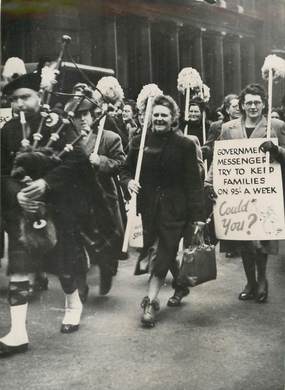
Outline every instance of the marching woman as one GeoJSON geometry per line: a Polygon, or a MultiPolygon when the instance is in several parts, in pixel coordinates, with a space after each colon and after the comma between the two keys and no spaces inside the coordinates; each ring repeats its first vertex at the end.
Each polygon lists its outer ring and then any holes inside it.
{"type": "Polygon", "coordinates": [[[137,205],[137,211],[142,214],[144,247],[139,257],[135,274],[149,272],[150,276],[147,296],[142,301],[143,314],[141,319],[143,326],[152,327],[155,323],[155,312],[160,308],[157,298],[161,287],[169,270],[174,278],[173,282],[174,294],[168,301],[168,306],[175,306],[180,304],[182,298],[189,293],[189,289],[176,283],[179,269],[176,260],[179,243],[188,224],[194,223],[200,229],[204,223],[198,221],[203,221],[203,187],[196,155],[196,147],[194,142],[175,131],[178,122],[179,112],[178,106],[170,96],[160,95],[154,98],[152,110],[151,126],[146,137],[141,174],[139,184],[133,180],[139,149],[140,135],[133,138],[127,158],[125,167],[121,175],[123,181],[130,191],[138,194],[137,205]],[[141,264],[148,262],[147,271],[141,264]]]}
{"type": "MultiPolygon", "coordinates": [[[[91,199],[91,208],[94,212],[95,217],[98,217],[98,205],[97,200],[94,195],[95,190],[92,182],[99,183],[100,190],[106,202],[111,218],[111,223],[106,223],[101,228],[104,232],[106,238],[102,243],[97,251],[89,250],[91,263],[99,265],[100,271],[100,294],[105,295],[110,291],[113,277],[117,273],[118,260],[120,256],[123,238],[123,221],[119,201],[119,189],[117,185],[116,177],[120,171],[125,161],[125,157],[120,136],[112,131],[107,130],[103,130],[97,151],[95,150],[98,136],[98,123],[96,123],[95,104],[86,99],[80,104],[76,113],[74,121],[78,130],[86,132],[87,136],[83,140],[83,146],[92,166],[92,172],[93,180],[91,180],[89,191],[91,199]]],[[[86,278],[85,280],[85,291],[87,291],[86,278]]],[[[90,237],[93,236],[91,231],[90,237]]],[[[82,297],[85,298],[83,292],[82,297]]]]}
{"type": "Polygon", "coordinates": [[[129,143],[130,143],[132,139],[135,135],[139,134],[141,129],[140,128],[137,118],[137,113],[136,102],[133,100],[129,99],[124,101],[124,104],[122,112],[122,118],[126,131],[127,135],[128,133],[129,143]]]}
{"type": "Polygon", "coordinates": [[[223,118],[211,123],[207,140],[205,144],[202,147],[203,158],[208,160],[209,167],[212,162],[214,148],[214,144],[215,140],[219,139],[221,132],[222,125],[228,121],[236,119],[240,117],[240,112],[239,105],[238,96],[234,94],[228,94],[224,99],[223,104],[221,110],[222,115],[223,113],[223,118]]]}
{"type": "MultiPolygon", "coordinates": [[[[264,115],[266,108],[266,95],[263,87],[258,84],[250,84],[241,91],[239,98],[239,106],[241,114],[240,118],[232,120],[222,125],[220,140],[224,140],[260,138],[264,138],[265,142],[261,144],[260,149],[264,152],[269,152],[271,160],[280,162],[281,170],[284,170],[285,162],[285,123],[277,119],[272,119],[270,136],[278,138],[279,147],[270,140],[266,140],[267,125],[267,121],[264,115]]],[[[268,297],[267,262],[269,254],[276,254],[278,250],[278,241],[270,240],[262,241],[232,241],[232,243],[241,255],[246,279],[247,282],[244,288],[239,294],[238,298],[243,301],[254,300],[258,303],[265,303],[268,297]]],[[[209,198],[214,202],[217,195],[213,188],[213,163],[205,182],[205,191],[209,198]]]]}
{"type": "MultiPolygon", "coordinates": [[[[188,133],[190,135],[195,136],[198,138],[200,145],[204,145],[203,134],[203,126],[202,121],[203,113],[203,109],[205,109],[205,104],[200,98],[196,97],[195,97],[190,101],[189,108],[188,133]]],[[[206,136],[207,138],[209,127],[209,122],[206,120],[205,124],[206,128],[206,136]]],[[[185,122],[184,118],[182,121],[182,126],[184,129],[185,122]]]]}
{"type": "MultiPolygon", "coordinates": [[[[24,123],[17,118],[13,118],[2,128],[1,137],[1,166],[2,214],[4,222],[4,227],[8,234],[9,241],[8,254],[8,272],[10,279],[8,299],[9,299],[11,319],[11,330],[7,335],[0,339],[0,357],[27,351],[29,343],[26,322],[28,303],[29,275],[41,270],[46,259],[50,269],[58,274],[65,296],[65,313],[61,327],[61,333],[71,333],[78,330],[82,311],[82,304],[79,297],[75,276],[82,270],[86,263],[86,256],[80,232],[80,223],[82,218],[89,215],[89,204],[87,200],[88,178],[92,173],[91,167],[85,152],[79,147],[74,147],[73,151],[67,153],[61,158],[61,162],[51,159],[53,166],[38,173],[41,154],[37,150],[29,148],[27,163],[28,171],[21,183],[10,176],[20,155],[16,155],[19,150],[28,143],[33,146],[33,135],[38,132],[41,119],[40,110],[40,104],[41,98],[39,93],[41,78],[36,72],[22,76],[6,85],[3,92],[11,99],[14,111],[26,119],[24,123]],[[48,239],[54,247],[46,252],[35,250],[34,245],[37,241],[31,243],[31,234],[35,237],[37,233],[33,228],[30,232],[22,229],[22,221],[32,219],[45,205],[49,205],[56,232],[56,237],[53,229],[48,225],[48,239]]],[[[64,146],[76,138],[76,134],[69,127],[61,133],[60,138],[55,145],[55,150],[62,150],[64,146]]],[[[52,130],[44,124],[41,133],[42,138],[39,142],[39,147],[46,145],[52,130]]],[[[25,171],[20,165],[17,174],[21,174],[25,171]]],[[[38,240],[42,239],[39,232],[38,240]]],[[[102,203],[100,210],[104,209],[102,203]]]]}

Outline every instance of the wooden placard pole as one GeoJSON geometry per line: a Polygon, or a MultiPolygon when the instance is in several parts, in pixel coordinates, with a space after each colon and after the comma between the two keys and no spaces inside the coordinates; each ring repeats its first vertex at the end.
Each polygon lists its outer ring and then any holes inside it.
{"type": "MultiPolygon", "coordinates": [[[[268,107],[267,126],[266,139],[269,140],[271,136],[271,125],[272,121],[271,119],[272,107],[273,87],[273,72],[272,68],[269,68],[268,81],[268,107]]],[[[266,154],[266,165],[267,167],[269,166],[270,156],[268,151],[266,154]]]]}

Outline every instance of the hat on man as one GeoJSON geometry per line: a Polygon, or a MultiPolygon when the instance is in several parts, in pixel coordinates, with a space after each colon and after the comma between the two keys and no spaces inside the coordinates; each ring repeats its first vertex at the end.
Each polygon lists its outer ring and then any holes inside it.
{"type": "Polygon", "coordinates": [[[41,79],[40,75],[37,73],[29,73],[19,77],[5,85],[3,89],[3,94],[8,96],[10,95],[16,90],[20,88],[27,88],[31,89],[35,91],[39,91],[40,87],[41,79]]]}
{"type": "Polygon", "coordinates": [[[11,57],[9,58],[8,58],[4,65],[4,66],[2,74],[3,78],[9,81],[13,80],[27,73],[23,60],[17,57],[11,57]]]}
{"type": "MultiPolygon", "coordinates": [[[[95,107],[96,106],[94,102],[93,104],[89,99],[84,98],[83,100],[77,108],[76,110],[77,114],[79,112],[93,110],[95,107]]],[[[68,101],[65,106],[64,109],[65,112],[71,111],[77,106],[80,95],[77,96],[79,97],[76,97],[68,101]]]]}

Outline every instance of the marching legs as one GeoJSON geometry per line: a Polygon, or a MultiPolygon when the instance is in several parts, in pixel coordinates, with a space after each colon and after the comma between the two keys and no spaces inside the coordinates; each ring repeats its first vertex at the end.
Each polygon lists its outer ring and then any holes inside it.
{"type": "Polygon", "coordinates": [[[18,277],[15,275],[11,277],[9,285],[9,298],[11,321],[11,327],[10,331],[7,335],[0,339],[0,357],[8,356],[13,354],[27,351],[29,342],[26,327],[26,322],[28,303],[29,286],[29,282],[28,277],[21,275],[18,277]]]}
{"type": "Polygon", "coordinates": [[[83,274],[81,274],[77,275],[76,280],[79,293],[79,296],[82,303],[83,305],[86,301],[89,293],[89,287],[87,283],[87,274],[85,273],[83,274]]]}
{"type": "Polygon", "coordinates": [[[190,291],[188,287],[184,286],[183,286],[177,282],[178,277],[179,273],[179,264],[177,260],[176,260],[171,264],[170,269],[170,271],[173,277],[172,287],[175,289],[173,296],[170,297],[167,303],[167,306],[172,307],[176,307],[181,305],[181,303],[182,299],[188,295],[190,291]]]}
{"type": "Polygon", "coordinates": [[[65,314],[62,322],[61,329],[61,333],[73,333],[79,329],[80,321],[81,316],[83,308],[82,302],[81,302],[78,289],[75,287],[75,283],[74,279],[70,276],[66,276],[61,277],[60,280],[62,286],[65,293],[65,314]]]}
{"type": "Polygon", "coordinates": [[[266,278],[266,273],[267,259],[268,255],[263,253],[258,253],[257,257],[256,258],[257,280],[257,281],[256,302],[261,303],[265,303],[267,299],[268,295],[268,282],[266,278]]]}
{"type": "Polygon", "coordinates": [[[242,253],[243,264],[247,280],[247,284],[244,289],[239,295],[239,300],[247,300],[255,298],[256,302],[261,303],[266,303],[268,296],[268,282],[266,278],[266,273],[267,259],[268,255],[257,250],[257,253],[253,254],[242,253]],[[256,273],[257,275],[257,282],[256,279],[256,273]]]}
{"type": "Polygon", "coordinates": [[[155,312],[160,310],[159,302],[157,298],[159,292],[162,285],[164,281],[165,280],[156,276],[152,275],[149,280],[148,295],[144,297],[141,303],[141,307],[143,308],[143,313],[141,319],[143,326],[148,327],[154,327],[155,323],[155,312]]]}
{"type": "Polygon", "coordinates": [[[239,295],[239,299],[244,301],[254,299],[256,290],[256,277],[255,262],[254,255],[243,252],[241,255],[244,269],[247,281],[247,283],[244,289],[239,295]]]}

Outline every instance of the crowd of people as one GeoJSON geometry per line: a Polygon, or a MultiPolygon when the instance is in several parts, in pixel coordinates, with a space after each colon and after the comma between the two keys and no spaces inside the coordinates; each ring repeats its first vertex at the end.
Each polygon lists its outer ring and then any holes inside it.
{"type": "MultiPolygon", "coordinates": [[[[217,140],[266,137],[266,94],[259,84],[250,84],[238,94],[226,95],[217,121],[206,121],[206,143],[202,135],[202,112],[206,109],[198,98],[190,99],[188,120],[182,119],[178,105],[172,97],[161,93],[153,97],[150,117],[146,115],[147,100],[139,108],[134,100],[126,99],[120,91],[111,97],[101,89],[82,83],[74,85],[70,98],[63,107],[57,109],[57,116],[62,120],[56,128],[43,116],[41,81],[38,72],[10,77],[3,90],[11,104],[13,117],[1,130],[2,229],[8,234],[8,268],[9,284],[8,299],[10,307],[11,327],[9,333],[0,339],[0,356],[28,351],[27,313],[29,298],[37,284],[44,290],[48,283],[46,272],[58,275],[65,298],[65,312],[60,329],[62,333],[72,333],[79,329],[83,305],[88,295],[87,272],[93,264],[100,268],[100,294],[105,295],[110,291],[122,255],[121,251],[127,219],[126,204],[135,193],[137,197],[137,211],[142,217],[144,247],[139,251],[134,274],[149,274],[148,289],[141,302],[142,312],[141,321],[144,327],[153,327],[159,307],[158,294],[169,270],[172,275],[174,292],[166,304],[171,307],[180,305],[182,299],[189,294],[189,287],[178,282],[179,266],[177,254],[181,238],[186,243],[191,242],[193,235],[203,231],[206,219],[211,212],[216,196],[212,180],[214,142],[217,140]],[[144,144],[140,180],[134,180],[145,120],[148,127],[144,144]],[[188,126],[188,134],[184,135],[184,125],[188,126]],[[208,163],[209,171],[205,172],[205,159],[208,163]]],[[[239,295],[240,300],[254,299],[263,304],[268,298],[268,284],[266,268],[268,254],[277,252],[277,241],[225,241],[220,243],[220,250],[241,256],[247,282],[245,288],[239,295]]],[[[272,110],[271,136],[278,138],[279,146],[267,140],[262,144],[262,151],[266,152],[284,168],[285,156],[285,130],[284,111],[272,110]]],[[[113,91],[118,83],[115,78],[113,91]]]]}

